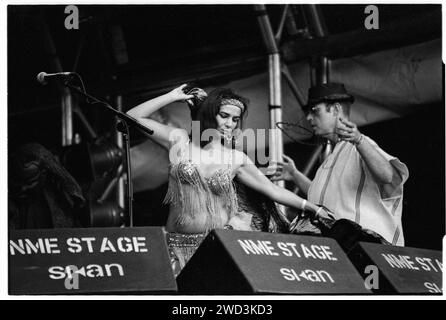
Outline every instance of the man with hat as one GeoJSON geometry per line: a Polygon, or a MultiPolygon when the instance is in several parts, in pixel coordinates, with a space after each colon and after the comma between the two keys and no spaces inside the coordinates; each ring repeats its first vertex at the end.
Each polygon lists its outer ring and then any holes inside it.
{"type": "Polygon", "coordinates": [[[378,233],[393,245],[404,246],[404,239],[401,221],[403,192],[403,185],[408,177],[408,168],[396,158],[386,153],[371,139],[360,132],[355,124],[349,120],[350,108],[354,101],[354,97],[348,94],[343,84],[335,83],[326,83],[309,88],[308,104],[304,109],[306,117],[316,136],[328,139],[334,146],[333,152],[326,158],[318,169],[312,182],[297,170],[291,158],[284,156],[284,162],[277,165],[283,170],[278,170],[272,180],[292,180],[307,196],[309,201],[319,205],[323,205],[335,214],[336,219],[350,219],[365,228],[378,233]]]}

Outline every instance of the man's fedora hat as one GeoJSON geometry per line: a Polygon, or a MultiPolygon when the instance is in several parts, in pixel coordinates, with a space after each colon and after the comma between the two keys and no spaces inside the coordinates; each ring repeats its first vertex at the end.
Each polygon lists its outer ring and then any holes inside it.
{"type": "Polygon", "coordinates": [[[304,109],[310,108],[318,103],[325,102],[338,102],[347,101],[351,103],[355,102],[354,101],[354,97],[352,95],[348,94],[343,84],[339,83],[329,82],[331,83],[326,83],[314,86],[309,89],[308,94],[308,102],[304,109]]]}

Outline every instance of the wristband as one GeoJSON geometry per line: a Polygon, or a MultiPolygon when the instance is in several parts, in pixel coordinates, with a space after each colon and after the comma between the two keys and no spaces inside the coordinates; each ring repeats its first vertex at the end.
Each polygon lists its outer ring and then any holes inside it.
{"type": "Polygon", "coordinates": [[[308,201],[304,199],[301,205],[301,210],[304,211],[305,211],[307,202],[308,201]]]}

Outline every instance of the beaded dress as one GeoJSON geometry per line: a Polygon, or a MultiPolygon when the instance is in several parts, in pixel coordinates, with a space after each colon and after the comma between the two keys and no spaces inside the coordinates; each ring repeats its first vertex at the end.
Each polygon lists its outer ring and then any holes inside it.
{"type": "Polygon", "coordinates": [[[164,202],[176,207],[180,210],[175,223],[181,229],[182,225],[186,224],[197,215],[205,212],[206,216],[206,231],[202,234],[192,234],[168,233],[167,239],[172,259],[172,266],[176,274],[184,267],[208,232],[216,228],[222,228],[227,221],[221,221],[221,213],[218,211],[224,208],[227,213],[228,221],[232,217],[237,214],[238,207],[237,200],[237,194],[232,179],[232,165],[230,160],[226,168],[222,168],[216,171],[209,177],[205,177],[200,171],[199,165],[195,163],[182,153],[181,158],[176,162],[171,164],[169,175],[169,187],[164,202]]]}

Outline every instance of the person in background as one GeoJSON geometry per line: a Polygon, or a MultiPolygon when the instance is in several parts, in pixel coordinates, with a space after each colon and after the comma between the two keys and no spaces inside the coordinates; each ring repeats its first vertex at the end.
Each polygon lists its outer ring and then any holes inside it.
{"type": "Polygon", "coordinates": [[[335,219],[348,219],[363,227],[379,234],[390,244],[404,246],[404,239],[402,223],[403,186],[409,175],[406,165],[396,158],[386,153],[370,138],[360,132],[355,124],[350,119],[350,108],[354,101],[354,97],[347,92],[343,84],[337,83],[327,83],[310,87],[307,107],[305,107],[306,117],[316,136],[330,140],[334,147],[333,151],[319,167],[312,181],[298,170],[291,158],[284,156],[284,161],[278,163],[278,169],[272,179],[273,181],[282,180],[294,181],[301,191],[307,195],[309,201],[325,207],[335,214],[335,219]]]}
{"type": "Polygon", "coordinates": [[[84,212],[86,202],[81,189],[77,182],[61,164],[53,153],[38,143],[28,143],[18,147],[8,155],[8,195],[9,229],[32,229],[55,228],[68,228],[81,227],[82,216],[84,212]]]}

